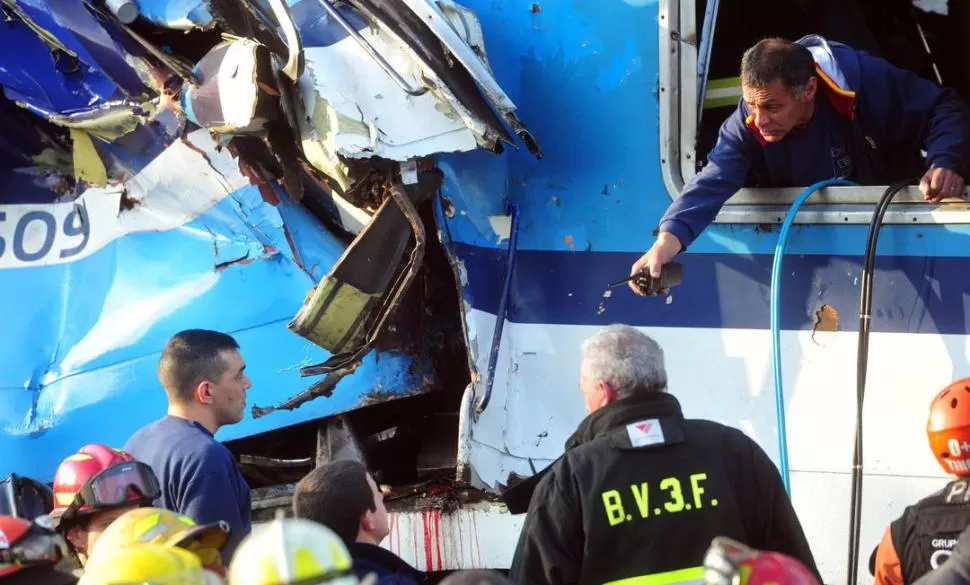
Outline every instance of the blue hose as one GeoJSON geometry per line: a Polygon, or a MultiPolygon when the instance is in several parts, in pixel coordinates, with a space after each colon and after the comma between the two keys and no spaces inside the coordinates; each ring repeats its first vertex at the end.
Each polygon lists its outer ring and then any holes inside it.
{"type": "Polygon", "coordinates": [[[786,492],[790,495],[790,474],[788,460],[787,437],[780,351],[780,284],[782,261],[789,231],[799,208],[806,199],[818,190],[830,186],[855,186],[853,182],[843,179],[828,179],[816,183],[803,190],[793,203],[785,218],[780,231],[774,254],[770,290],[770,325],[772,337],[772,351],[776,409],[778,425],[778,443],[781,475],[786,492]]]}

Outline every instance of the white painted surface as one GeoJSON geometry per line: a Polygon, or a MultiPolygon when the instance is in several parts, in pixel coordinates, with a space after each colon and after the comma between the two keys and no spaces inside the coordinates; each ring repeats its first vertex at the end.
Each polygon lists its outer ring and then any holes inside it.
{"type": "MultiPolygon", "coordinates": [[[[812,333],[808,331],[782,333],[783,366],[793,498],[826,583],[844,583],[848,526],[850,473],[853,446],[857,333],[812,333]]],[[[928,448],[924,427],[931,398],[954,378],[970,375],[970,352],[964,336],[915,335],[878,333],[871,336],[865,416],[865,470],[860,583],[872,581],[866,569],[869,555],[887,524],[909,504],[942,486],[945,479],[928,448]]],[[[560,455],[565,441],[585,415],[578,387],[578,364],[581,343],[599,327],[506,323],[490,407],[470,425],[469,460],[481,482],[493,487],[504,483],[511,471],[528,476],[560,455]]],[[[777,464],[778,456],[769,330],[662,328],[642,330],[656,339],[665,350],[670,390],[680,401],[687,417],[714,420],[740,429],[757,441],[777,464]]],[[[466,325],[483,341],[494,325],[494,315],[472,310],[466,314],[466,325]]],[[[483,376],[486,370],[488,347],[478,344],[475,364],[483,376]]]]}
{"type": "Polygon", "coordinates": [[[61,203],[0,205],[0,269],[52,265],[73,262],[89,256],[118,238],[130,233],[173,229],[197,218],[232,192],[250,183],[239,171],[238,164],[227,150],[216,151],[216,146],[206,130],[197,130],[185,137],[191,146],[177,140],[136,175],[120,186],[87,189],[77,200],[61,203]],[[78,215],[82,208],[86,212],[88,239],[85,244],[78,215]],[[128,211],[119,210],[123,191],[135,205],[128,211]],[[15,245],[23,251],[22,255],[15,252],[15,245]],[[50,246],[44,245],[50,237],[50,246]]]}
{"type": "Polygon", "coordinates": [[[525,515],[512,516],[502,505],[484,503],[465,507],[446,513],[435,510],[396,512],[390,513],[390,535],[380,545],[399,556],[413,566],[423,571],[458,570],[480,568],[494,569],[509,568],[525,515]]]}
{"type": "MultiPolygon", "coordinates": [[[[379,157],[399,161],[444,152],[470,151],[478,147],[475,138],[452,106],[429,92],[419,96],[409,96],[369,57],[354,39],[347,37],[327,47],[305,47],[306,72],[299,81],[308,117],[326,120],[327,127],[316,126],[313,138],[328,145],[328,150],[353,158],[379,157]],[[319,107],[327,108],[324,114],[315,111],[319,107]]],[[[414,88],[422,87],[421,68],[404,45],[378,29],[366,28],[359,31],[414,88]]]]}
{"type": "Polygon", "coordinates": [[[245,132],[259,130],[264,122],[255,117],[256,105],[260,89],[255,82],[257,69],[257,48],[259,44],[249,39],[242,39],[230,43],[217,73],[220,106],[226,125],[219,131],[232,132],[245,132]]]}

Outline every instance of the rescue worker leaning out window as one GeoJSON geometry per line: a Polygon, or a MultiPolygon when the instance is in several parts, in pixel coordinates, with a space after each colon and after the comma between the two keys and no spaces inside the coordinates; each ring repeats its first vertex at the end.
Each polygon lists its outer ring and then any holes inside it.
{"type": "Polygon", "coordinates": [[[931,404],[927,430],[930,448],[941,466],[947,473],[958,476],[941,490],[906,508],[901,516],[891,523],[870,560],[870,570],[874,570],[876,585],[910,585],[922,576],[939,567],[949,556],[960,535],[970,524],[970,377],[956,381],[940,392],[931,404]]]}
{"type": "Polygon", "coordinates": [[[612,326],[595,334],[583,344],[579,379],[588,415],[567,443],[565,454],[544,471],[532,497],[511,568],[513,582],[531,585],[602,585],[634,578],[666,583],[703,582],[703,558],[713,538],[722,535],[764,550],[780,551],[801,561],[817,576],[817,569],[807,541],[774,464],[753,440],[734,428],[708,421],[684,419],[678,400],[668,393],[663,351],[655,341],[630,326],[612,326]]]}
{"type": "MultiPolygon", "coordinates": [[[[962,196],[967,168],[968,113],[966,105],[952,89],[944,89],[912,72],[895,67],[883,60],[812,34],[794,43],[783,39],[765,39],[744,53],[741,64],[742,99],[734,113],[724,122],[704,168],[684,188],[661,219],[656,243],[631,267],[631,275],[644,270],[659,278],[661,266],[688,247],[713,220],[725,202],[743,187],[779,187],[806,186],[825,179],[840,177],[865,185],[887,184],[922,174],[919,188],[929,202],[962,196]],[[921,148],[926,151],[925,161],[920,155],[921,148]]],[[[636,294],[644,294],[632,280],[630,284],[636,294]]]]}

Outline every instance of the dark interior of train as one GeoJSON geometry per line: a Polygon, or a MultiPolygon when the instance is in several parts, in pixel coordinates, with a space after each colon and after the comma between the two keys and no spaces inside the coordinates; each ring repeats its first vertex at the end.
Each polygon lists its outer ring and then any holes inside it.
{"type": "MultiPolygon", "coordinates": [[[[897,66],[911,70],[937,83],[956,90],[970,102],[970,53],[962,46],[970,31],[970,3],[950,0],[933,3],[946,6],[947,15],[928,12],[914,6],[913,0],[720,0],[708,76],[709,80],[738,77],[741,55],[749,47],[764,37],[781,37],[794,40],[808,34],[817,34],[868,52],[897,66]]],[[[735,108],[736,104],[705,109],[698,132],[696,149],[699,166],[706,164],[706,156],[715,143],[719,127],[735,108]]],[[[697,0],[697,28],[702,30],[707,0],[697,0]]]]}

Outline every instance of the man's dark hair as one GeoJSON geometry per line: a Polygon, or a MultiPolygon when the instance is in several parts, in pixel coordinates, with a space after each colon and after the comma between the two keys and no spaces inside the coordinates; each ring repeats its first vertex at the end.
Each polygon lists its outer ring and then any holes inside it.
{"type": "Polygon", "coordinates": [[[497,571],[481,570],[467,570],[453,573],[443,580],[440,585],[512,585],[512,581],[497,571]]]}
{"type": "Polygon", "coordinates": [[[795,95],[799,95],[811,77],[816,74],[814,58],[809,50],[805,47],[782,38],[768,38],[760,41],[744,53],[741,63],[741,81],[743,85],[751,87],[765,87],[780,79],[784,87],[795,95]]]}
{"type": "Polygon", "coordinates": [[[191,402],[196,387],[204,380],[217,381],[223,376],[227,366],[221,354],[225,351],[238,350],[239,345],[231,336],[215,331],[199,329],[180,331],[168,341],[162,353],[158,368],[158,377],[171,400],[184,403],[191,402]]]}
{"type": "Polygon", "coordinates": [[[349,545],[356,541],[362,516],[368,511],[376,511],[376,505],[371,488],[367,480],[367,468],[361,463],[354,460],[340,460],[316,468],[298,482],[293,497],[293,510],[295,516],[320,523],[331,529],[349,545]]]}

